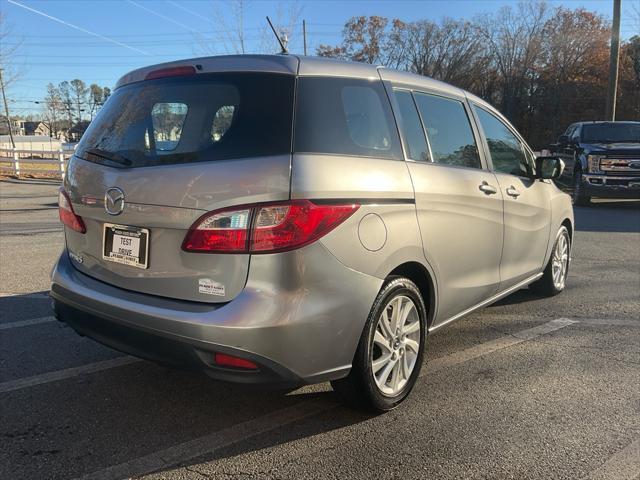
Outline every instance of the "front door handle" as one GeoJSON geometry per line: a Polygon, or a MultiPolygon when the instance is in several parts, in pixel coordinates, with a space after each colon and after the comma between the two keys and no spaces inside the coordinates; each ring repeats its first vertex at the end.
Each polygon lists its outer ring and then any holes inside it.
{"type": "Polygon", "coordinates": [[[520,192],[514,187],[512,186],[506,189],[506,193],[510,196],[514,198],[517,198],[520,194],[520,192]]]}
{"type": "Polygon", "coordinates": [[[479,189],[483,192],[488,195],[495,194],[497,193],[497,189],[494,186],[490,185],[485,181],[484,181],[479,185],[479,189]]]}

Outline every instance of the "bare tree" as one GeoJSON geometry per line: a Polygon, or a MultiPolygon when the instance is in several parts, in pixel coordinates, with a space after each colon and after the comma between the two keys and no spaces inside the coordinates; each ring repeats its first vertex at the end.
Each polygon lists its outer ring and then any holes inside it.
{"type": "MultiPolygon", "coordinates": [[[[279,46],[265,20],[257,26],[247,28],[245,20],[246,14],[251,5],[250,0],[232,0],[228,2],[212,3],[211,27],[216,33],[211,37],[198,35],[196,39],[198,53],[212,54],[221,53],[234,54],[257,53],[274,53],[280,50],[279,46]]],[[[271,17],[281,38],[284,38],[286,43],[295,37],[302,9],[297,2],[287,2],[286,9],[282,4],[278,4],[274,13],[271,17]]]]}
{"type": "Polygon", "coordinates": [[[583,9],[570,10],[559,6],[545,23],[543,36],[541,64],[538,69],[540,76],[538,80],[539,87],[534,99],[538,101],[537,110],[544,113],[549,120],[543,128],[550,135],[573,121],[576,103],[581,103],[582,114],[594,115],[605,107],[597,105],[602,99],[593,91],[586,95],[596,84],[599,89],[600,76],[608,61],[606,54],[610,33],[608,22],[601,16],[583,9]],[[584,95],[576,95],[578,85],[584,95]]]}
{"type": "Polygon", "coordinates": [[[624,42],[621,49],[620,70],[619,101],[616,115],[621,119],[640,119],[640,35],[631,38],[628,42],[624,42]]]}
{"type": "Polygon", "coordinates": [[[74,79],[69,82],[70,86],[71,93],[76,114],[76,122],[80,122],[82,119],[82,113],[84,110],[84,106],[88,103],[87,99],[89,92],[89,90],[86,85],[85,82],[79,79],[74,79]]]}
{"type": "Polygon", "coordinates": [[[4,118],[2,130],[6,124],[7,132],[11,138],[11,144],[15,147],[12,129],[11,113],[9,110],[9,104],[7,100],[8,91],[13,83],[18,79],[22,72],[22,69],[14,63],[16,50],[18,51],[21,41],[14,40],[13,44],[7,41],[10,37],[11,33],[11,29],[6,20],[5,14],[0,10],[0,83],[2,99],[2,115],[4,118]]]}
{"type": "Polygon", "coordinates": [[[196,35],[197,50],[202,53],[209,54],[218,54],[222,52],[228,54],[242,54],[246,53],[246,47],[247,35],[245,27],[245,16],[247,4],[247,0],[230,0],[219,5],[214,2],[210,2],[211,8],[211,28],[216,32],[213,37],[208,37],[200,34],[196,35]]]}
{"type": "Polygon", "coordinates": [[[439,24],[425,20],[402,25],[402,29],[394,43],[399,43],[398,49],[403,51],[405,68],[419,74],[429,76],[468,89],[474,89],[484,74],[487,67],[487,58],[482,42],[475,33],[474,26],[469,22],[449,19],[445,19],[439,24]]]}
{"type": "MultiPolygon", "coordinates": [[[[302,12],[302,8],[297,2],[289,2],[286,9],[281,3],[277,5],[274,15],[270,17],[279,36],[289,51],[294,51],[299,44],[296,42],[297,36],[296,34],[300,25],[302,12]]],[[[257,52],[262,53],[272,53],[280,51],[280,46],[272,31],[267,25],[265,18],[265,22],[260,28],[259,39],[257,45],[257,52]]]]}
{"type": "Polygon", "coordinates": [[[67,123],[66,128],[71,129],[74,123],[74,100],[72,95],[71,86],[68,81],[64,81],[59,83],[58,88],[59,95],[63,110],[66,116],[67,123]]]}
{"type": "Polygon", "coordinates": [[[94,116],[104,103],[105,103],[111,92],[108,87],[101,87],[94,83],[89,86],[88,95],[88,102],[90,118],[92,121],[94,116]]]}
{"type": "Polygon", "coordinates": [[[497,14],[480,16],[476,20],[476,32],[486,44],[487,52],[490,56],[500,79],[499,98],[495,99],[505,115],[514,121],[519,128],[526,129],[527,123],[523,120],[530,115],[527,100],[535,83],[536,69],[542,53],[542,43],[545,23],[548,17],[548,8],[544,2],[521,2],[515,8],[510,6],[501,8],[497,14]]]}
{"type": "Polygon", "coordinates": [[[51,136],[55,138],[58,137],[60,122],[64,113],[64,108],[60,94],[60,92],[56,86],[51,83],[47,84],[47,94],[44,100],[44,109],[43,116],[49,126],[51,136]]]}
{"type": "Polygon", "coordinates": [[[22,67],[18,66],[14,63],[16,54],[19,50],[22,41],[14,36],[11,28],[6,19],[6,14],[0,11],[0,67],[3,71],[3,79],[5,88],[10,87],[22,74],[22,67]],[[13,43],[9,41],[13,36],[13,43]]]}

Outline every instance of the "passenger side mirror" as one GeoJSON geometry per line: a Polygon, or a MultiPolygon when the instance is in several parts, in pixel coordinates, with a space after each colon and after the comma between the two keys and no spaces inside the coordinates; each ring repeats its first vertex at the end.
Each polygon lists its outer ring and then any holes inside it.
{"type": "Polygon", "coordinates": [[[558,145],[563,146],[565,146],[569,144],[569,137],[566,135],[561,135],[558,139],[558,145]]]}
{"type": "Polygon", "coordinates": [[[537,157],[535,161],[536,165],[536,173],[535,177],[539,179],[557,179],[562,175],[565,165],[561,159],[557,157],[537,157]]]}

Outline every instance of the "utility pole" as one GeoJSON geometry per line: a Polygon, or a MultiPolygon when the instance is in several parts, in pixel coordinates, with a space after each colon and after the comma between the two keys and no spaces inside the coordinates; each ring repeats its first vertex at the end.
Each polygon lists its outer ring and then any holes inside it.
{"type": "Polygon", "coordinates": [[[608,90],[606,105],[606,116],[605,120],[615,121],[616,109],[616,102],[618,79],[619,49],[620,51],[620,26],[621,4],[621,0],[613,0],[614,7],[613,14],[613,20],[611,41],[610,64],[608,90]]]}
{"type": "Polygon", "coordinates": [[[11,144],[15,150],[15,143],[13,135],[11,121],[10,119],[8,105],[5,93],[5,89],[4,82],[2,74],[3,70],[4,69],[0,68],[0,87],[2,94],[5,112],[8,128],[11,144]]]}
{"type": "Polygon", "coordinates": [[[306,22],[303,18],[302,27],[303,25],[303,37],[304,53],[305,57],[307,54],[307,43],[306,26],[306,22]]]}

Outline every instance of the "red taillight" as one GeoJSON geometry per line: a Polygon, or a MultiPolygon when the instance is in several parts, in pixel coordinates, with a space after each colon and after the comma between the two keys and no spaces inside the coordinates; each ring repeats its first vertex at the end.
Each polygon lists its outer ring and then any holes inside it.
{"type": "Polygon", "coordinates": [[[86,233],[86,228],[82,218],[75,214],[71,202],[67,193],[61,188],[59,191],[58,201],[59,205],[59,216],[62,223],[73,230],[83,234],[86,233]]]}
{"type": "Polygon", "coordinates": [[[294,201],[284,205],[263,206],[258,209],[250,242],[250,252],[274,252],[298,248],[313,242],[333,229],[345,220],[357,210],[358,206],[353,204],[345,205],[318,205],[306,200],[294,201]]]}
{"type": "Polygon", "coordinates": [[[307,200],[295,200],[293,201],[234,208],[211,212],[198,220],[191,228],[183,243],[183,249],[189,251],[219,253],[269,253],[286,251],[302,247],[318,239],[336,227],[354,213],[360,206],[355,204],[333,204],[319,205],[307,200]]]}
{"type": "Polygon", "coordinates": [[[232,253],[237,252],[246,252],[248,247],[248,238],[251,210],[247,208],[235,210],[225,210],[209,213],[202,217],[192,226],[183,243],[183,249],[189,251],[212,252],[211,251],[232,253]]]}
{"type": "Polygon", "coordinates": [[[172,67],[155,70],[151,71],[145,76],[145,80],[149,80],[167,77],[178,76],[192,75],[196,74],[196,68],[192,66],[178,66],[176,67],[172,67]]]}
{"type": "Polygon", "coordinates": [[[241,358],[225,354],[219,353],[215,353],[214,358],[215,364],[219,366],[251,370],[257,370],[258,366],[254,362],[241,358]]]}

